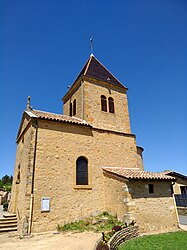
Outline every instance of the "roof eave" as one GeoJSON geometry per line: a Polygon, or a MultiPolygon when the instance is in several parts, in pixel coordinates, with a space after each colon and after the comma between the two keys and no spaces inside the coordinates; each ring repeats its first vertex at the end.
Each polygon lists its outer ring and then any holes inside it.
{"type": "Polygon", "coordinates": [[[83,79],[91,79],[102,82],[103,83],[107,85],[110,85],[116,87],[114,88],[125,89],[126,92],[127,90],[129,89],[122,84],[120,85],[122,86],[119,86],[109,82],[101,80],[101,79],[86,75],[82,76],[83,79]]]}
{"type": "Polygon", "coordinates": [[[76,79],[76,80],[72,85],[68,91],[61,99],[64,103],[68,100],[65,99],[67,99],[70,94],[71,96],[71,94],[77,85],[82,81],[83,77],[82,75],[80,76],[78,76],[80,77],[76,79]]]}

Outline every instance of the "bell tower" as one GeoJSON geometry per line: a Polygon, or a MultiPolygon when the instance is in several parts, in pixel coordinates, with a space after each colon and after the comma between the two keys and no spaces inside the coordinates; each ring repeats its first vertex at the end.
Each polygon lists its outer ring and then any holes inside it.
{"type": "Polygon", "coordinates": [[[80,119],[85,120],[89,123],[95,128],[104,129],[127,133],[131,133],[127,98],[127,94],[126,96],[127,88],[105,67],[92,53],[91,55],[67,93],[63,98],[64,108],[64,114],[67,115],[74,116],[80,119]]]}

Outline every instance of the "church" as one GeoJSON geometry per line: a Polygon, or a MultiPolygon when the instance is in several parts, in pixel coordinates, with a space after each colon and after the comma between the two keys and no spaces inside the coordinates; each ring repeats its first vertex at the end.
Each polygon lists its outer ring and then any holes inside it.
{"type": "Polygon", "coordinates": [[[128,107],[127,88],[92,54],[63,98],[63,114],[56,114],[31,108],[29,97],[26,109],[23,114],[16,141],[17,148],[13,184],[11,201],[9,207],[9,212],[16,213],[18,224],[18,232],[22,234],[55,230],[59,225],[85,218],[100,212],[107,211],[116,215],[119,220],[129,223],[134,220],[139,227],[141,233],[169,231],[177,228],[178,224],[174,200],[172,196],[171,187],[175,182],[175,178],[164,173],[148,172],[144,170],[142,153],[144,149],[136,144],[136,137],[131,131],[128,107]]]}

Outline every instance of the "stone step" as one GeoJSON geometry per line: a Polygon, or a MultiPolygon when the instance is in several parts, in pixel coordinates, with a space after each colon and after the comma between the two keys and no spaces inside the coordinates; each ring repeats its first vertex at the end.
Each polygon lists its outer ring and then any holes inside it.
{"type": "Polygon", "coordinates": [[[6,225],[13,224],[17,224],[17,220],[10,220],[6,221],[0,221],[0,226],[6,224],[6,225]]]}
{"type": "Polygon", "coordinates": [[[17,231],[17,218],[15,214],[4,214],[2,219],[1,217],[0,220],[0,233],[10,232],[13,231],[17,231]]]}
{"type": "Polygon", "coordinates": [[[14,219],[14,217],[12,218],[0,218],[0,222],[3,221],[3,222],[6,221],[17,221],[17,220],[16,216],[14,219]]]}
{"type": "Polygon", "coordinates": [[[16,218],[16,214],[4,214],[3,217],[6,218],[16,218]]]}
{"type": "Polygon", "coordinates": [[[17,231],[17,227],[11,227],[7,228],[0,228],[0,233],[13,231],[17,231]]]}
{"type": "Polygon", "coordinates": [[[11,223],[7,224],[3,223],[5,224],[0,224],[0,230],[2,228],[13,227],[17,227],[17,223],[11,223]]]}

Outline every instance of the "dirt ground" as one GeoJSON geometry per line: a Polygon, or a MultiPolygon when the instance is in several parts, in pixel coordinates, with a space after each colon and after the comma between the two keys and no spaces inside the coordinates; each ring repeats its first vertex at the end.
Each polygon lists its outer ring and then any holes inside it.
{"type": "Polygon", "coordinates": [[[25,237],[21,238],[14,234],[0,234],[0,249],[5,250],[5,249],[18,250],[54,250],[59,250],[57,249],[64,250],[93,250],[96,242],[101,236],[101,234],[97,234],[92,232],[74,233],[70,232],[72,233],[63,233],[57,234],[55,233],[37,234],[27,237],[25,237]]]}

